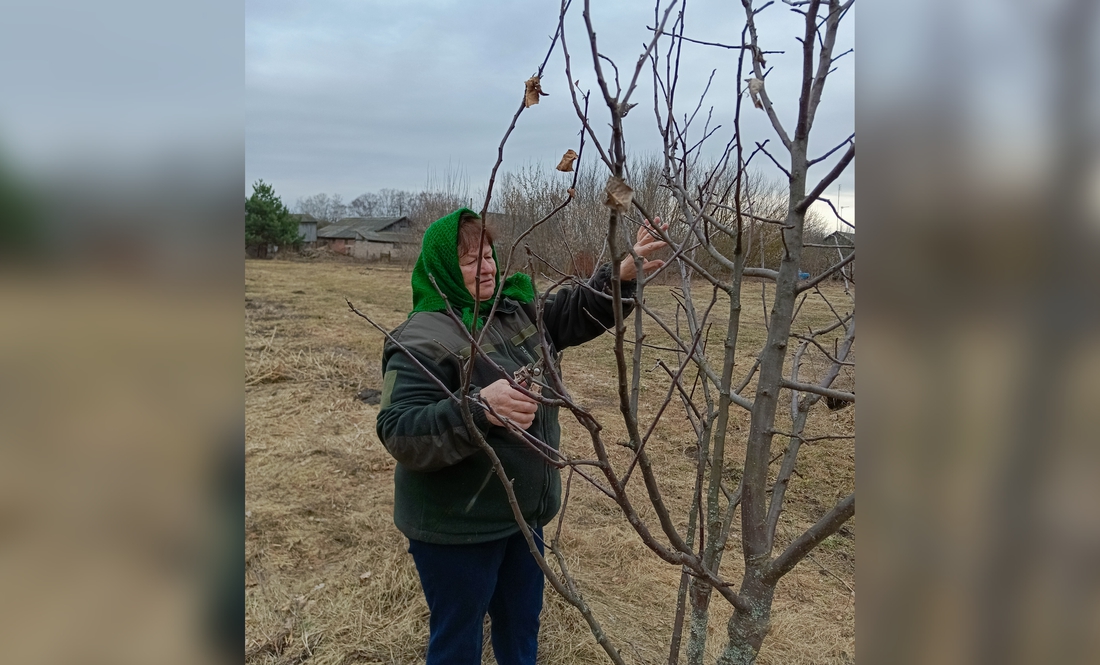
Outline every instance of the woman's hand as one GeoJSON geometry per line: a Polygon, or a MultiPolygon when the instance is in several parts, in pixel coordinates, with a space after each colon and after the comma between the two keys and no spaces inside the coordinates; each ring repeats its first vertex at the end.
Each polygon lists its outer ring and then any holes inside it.
{"type": "MultiPolygon", "coordinates": [[[[501,379],[480,390],[480,398],[487,404],[500,416],[507,418],[523,430],[527,430],[533,422],[539,404],[530,397],[512,387],[507,379],[501,379]]],[[[504,423],[499,420],[487,409],[485,415],[491,424],[504,427],[504,423]]]]}
{"type": "MultiPolygon", "coordinates": [[[[637,240],[633,251],[643,259],[642,269],[647,274],[664,265],[664,260],[649,260],[649,256],[655,252],[667,246],[667,242],[660,240],[657,236],[656,230],[667,231],[668,227],[667,223],[662,224],[658,216],[651,225],[648,219],[644,221],[637,234],[637,240]]],[[[622,281],[631,281],[637,278],[637,270],[633,256],[627,255],[620,264],[620,277],[622,281]]]]}

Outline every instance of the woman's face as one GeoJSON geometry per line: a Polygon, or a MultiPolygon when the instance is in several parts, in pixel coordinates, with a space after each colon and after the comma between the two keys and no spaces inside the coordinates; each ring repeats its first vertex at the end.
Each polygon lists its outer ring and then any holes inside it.
{"type": "Polygon", "coordinates": [[[483,244],[480,252],[467,252],[459,256],[459,262],[465,285],[475,301],[479,296],[482,301],[488,300],[492,298],[495,287],[496,264],[492,252],[491,245],[483,244]]]}

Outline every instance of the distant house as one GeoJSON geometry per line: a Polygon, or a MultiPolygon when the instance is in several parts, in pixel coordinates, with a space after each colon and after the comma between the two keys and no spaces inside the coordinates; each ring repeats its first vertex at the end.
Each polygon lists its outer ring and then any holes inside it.
{"type": "MultiPolygon", "coordinates": [[[[830,253],[830,258],[834,264],[848,257],[855,249],[855,234],[841,231],[836,231],[823,239],[821,244],[826,246],[825,251],[830,253]]],[[[841,268],[844,277],[851,279],[854,277],[854,261],[841,268]]],[[[841,276],[839,273],[833,277],[838,280],[841,276]]]]}
{"type": "Polygon", "coordinates": [[[317,243],[328,246],[332,251],[368,260],[395,260],[409,258],[419,252],[420,238],[412,232],[411,221],[406,217],[390,217],[386,218],[344,218],[317,231],[317,243]]]}
{"type": "Polygon", "coordinates": [[[319,220],[306,212],[301,214],[292,214],[291,217],[297,221],[299,225],[299,234],[304,245],[311,246],[317,242],[317,233],[319,220]]]}

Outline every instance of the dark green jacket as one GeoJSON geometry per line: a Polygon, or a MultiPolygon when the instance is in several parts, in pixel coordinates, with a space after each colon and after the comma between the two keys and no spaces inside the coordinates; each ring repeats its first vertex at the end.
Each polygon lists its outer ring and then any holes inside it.
{"type": "MultiPolygon", "coordinates": [[[[468,432],[458,404],[420,370],[395,343],[386,342],[383,357],[384,388],[377,424],[377,435],[398,462],[395,473],[395,524],[408,538],[439,544],[477,543],[507,537],[519,531],[502,485],[492,469],[490,459],[468,432]]],[[[483,410],[470,400],[472,419],[499,457],[512,484],[526,521],[533,526],[544,526],[559,510],[561,489],[559,472],[518,436],[489,423],[483,410]]],[[[392,334],[405,347],[456,396],[471,347],[461,329],[445,312],[416,312],[392,334]]],[[[543,319],[553,353],[593,339],[615,324],[610,297],[580,288],[563,288],[548,297],[543,319]]],[[[485,335],[483,350],[510,375],[543,355],[534,323],[524,307],[505,298],[485,335]]],[[[541,405],[527,432],[558,450],[560,438],[558,408],[541,405]]],[[[475,363],[471,394],[505,376],[481,357],[475,363]]],[[[610,293],[610,266],[602,266],[590,283],[599,292],[610,293]]],[[[633,296],[633,283],[623,283],[623,297],[633,296]]]]}

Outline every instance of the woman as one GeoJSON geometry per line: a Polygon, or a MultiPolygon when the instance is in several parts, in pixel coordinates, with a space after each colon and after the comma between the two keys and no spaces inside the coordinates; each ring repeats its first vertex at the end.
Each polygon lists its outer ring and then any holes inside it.
{"type": "MultiPolygon", "coordinates": [[[[433,223],[426,232],[413,274],[413,309],[407,321],[392,333],[399,345],[387,342],[383,357],[384,387],[376,431],[396,461],[394,523],[407,537],[431,613],[427,664],[481,663],[482,621],[487,612],[492,620],[492,646],[499,665],[534,665],[544,579],[515,521],[505,491],[485,453],[468,430],[458,404],[448,395],[459,393],[470,350],[469,338],[446,311],[448,304],[468,328],[483,326],[499,288],[502,297],[480,347],[495,364],[477,357],[470,388],[470,410],[474,424],[499,457],[541,552],[541,529],[559,510],[561,485],[558,470],[504,425],[504,418],[557,450],[560,436],[557,407],[546,407],[512,386],[505,376],[540,360],[543,353],[533,318],[535,293],[530,277],[519,272],[501,281],[490,232],[475,213],[463,208],[433,223]],[[411,355],[440,382],[431,380],[406,353],[411,355]]],[[[592,288],[563,288],[548,296],[542,316],[554,362],[562,349],[591,340],[613,326],[610,264],[605,264],[588,283],[592,288]]],[[[648,272],[664,264],[647,258],[666,244],[640,229],[634,251],[645,259],[642,268],[648,272]]],[[[622,297],[632,298],[636,271],[632,256],[620,264],[622,297]]]]}

